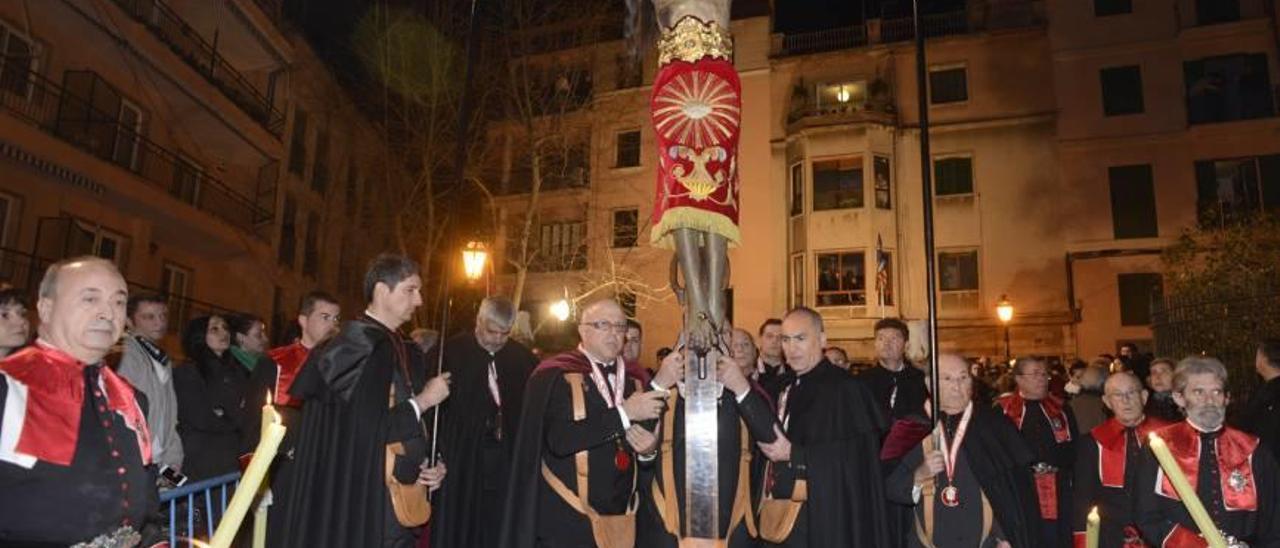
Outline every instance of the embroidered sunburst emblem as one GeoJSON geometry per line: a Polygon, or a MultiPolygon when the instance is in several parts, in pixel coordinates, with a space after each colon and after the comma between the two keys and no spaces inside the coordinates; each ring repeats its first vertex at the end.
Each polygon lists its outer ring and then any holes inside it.
{"type": "Polygon", "coordinates": [[[668,139],[699,149],[721,143],[737,130],[740,109],[737,103],[738,96],[728,81],[712,72],[693,71],[676,77],[667,83],[656,96],[653,114],[655,129],[668,139]]]}

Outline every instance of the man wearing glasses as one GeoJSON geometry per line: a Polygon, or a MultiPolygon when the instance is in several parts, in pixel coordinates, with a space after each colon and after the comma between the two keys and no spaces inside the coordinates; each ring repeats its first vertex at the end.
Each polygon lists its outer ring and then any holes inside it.
{"type": "Polygon", "coordinates": [[[528,382],[513,455],[511,476],[501,530],[500,546],[511,548],[617,546],[632,547],[634,542],[637,476],[636,458],[652,458],[657,449],[657,437],[638,423],[658,418],[663,408],[665,393],[643,390],[649,379],[642,369],[624,363],[621,357],[628,326],[625,315],[615,300],[598,300],[582,308],[578,331],[581,341],[577,349],[551,358],[538,365],[528,382]]]}
{"type": "Polygon", "coordinates": [[[1110,375],[1104,386],[1102,402],[1114,416],[1083,435],[1077,446],[1074,476],[1074,507],[1072,512],[1073,540],[1076,546],[1083,547],[1085,543],[1086,520],[1091,509],[1096,506],[1101,517],[1099,543],[1100,548],[1120,548],[1134,546],[1145,546],[1135,522],[1137,474],[1150,432],[1168,425],[1166,420],[1145,416],[1144,407],[1149,395],[1136,376],[1127,371],[1110,375]]]}
{"type": "MultiPolygon", "coordinates": [[[[516,319],[516,308],[506,297],[488,297],[480,304],[473,332],[458,334],[444,342],[443,370],[451,374],[453,397],[442,406],[440,450],[446,463],[463,463],[440,492],[440,511],[431,528],[433,546],[438,548],[465,547],[485,548],[497,546],[498,525],[505,500],[513,446],[520,414],[525,384],[537,361],[528,348],[509,338],[516,319]]],[[[434,371],[438,358],[437,351],[432,351],[426,361],[428,370],[434,371]]]]}
{"type": "Polygon", "coordinates": [[[1041,357],[1018,358],[1014,368],[1016,390],[997,399],[996,405],[1018,428],[1022,436],[1036,455],[1033,471],[1043,525],[1041,529],[1041,544],[1045,546],[1065,546],[1070,541],[1071,477],[1075,455],[1073,443],[1077,436],[1076,421],[1071,409],[1049,393],[1049,377],[1047,365],[1041,357]]]}

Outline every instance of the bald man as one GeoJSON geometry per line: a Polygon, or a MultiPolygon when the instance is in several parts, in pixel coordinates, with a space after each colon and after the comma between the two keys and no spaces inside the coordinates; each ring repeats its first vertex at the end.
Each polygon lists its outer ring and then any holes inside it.
{"type": "Polygon", "coordinates": [[[995,410],[973,402],[973,380],[967,362],[958,355],[944,354],[939,357],[939,408],[942,416],[936,428],[942,430],[944,443],[938,444],[937,430],[901,460],[887,482],[889,500],[913,507],[913,523],[905,545],[913,547],[991,547],[1029,546],[1034,543],[1041,522],[1030,467],[1035,457],[1011,423],[995,410]]]}
{"type": "Polygon", "coordinates": [[[600,300],[583,307],[578,327],[581,344],[574,350],[553,357],[538,365],[528,382],[515,445],[499,545],[508,548],[614,546],[625,540],[616,527],[606,527],[605,520],[634,532],[635,508],[632,504],[638,480],[637,458],[652,459],[657,449],[657,437],[638,423],[657,418],[664,407],[664,393],[644,390],[648,375],[639,367],[628,369],[621,356],[628,326],[625,315],[615,300],[600,300]]]}
{"type": "Polygon", "coordinates": [[[1144,409],[1149,394],[1135,375],[1127,371],[1111,375],[1105,383],[1101,402],[1115,415],[1084,435],[1077,444],[1074,479],[1073,538],[1075,546],[1084,548],[1087,515],[1095,505],[1101,518],[1099,548],[1119,548],[1144,545],[1134,518],[1136,506],[1136,478],[1149,433],[1171,423],[1145,414],[1144,409]]]}
{"type": "Polygon", "coordinates": [[[37,306],[41,323],[37,343],[0,361],[0,501],[0,537],[5,545],[71,545],[87,541],[104,546],[133,546],[141,540],[139,532],[145,519],[158,508],[150,437],[143,410],[147,408],[144,398],[102,362],[122,334],[126,317],[127,285],[114,264],[99,258],[84,257],[58,262],[48,268],[40,285],[37,306]]]}
{"type": "Polygon", "coordinates": [[[826,339],[821,315],[809,308],[799,307],[789,312],[782,321],[781,341],[788,366],[794,371],[794,378],[782,388],[777,405],[778,423],[776,441],[757,444],[770,463],[765,473],[766,498],[803,500],[793,526],[772,528],[762,518],[761,535],[768,546],[807,547],[883,547],[889,540],[885,516],[886,501],[879,457],[881,432],[886,428],[886,420],[865,384],[829,362],[823,355],[826,339]]]}

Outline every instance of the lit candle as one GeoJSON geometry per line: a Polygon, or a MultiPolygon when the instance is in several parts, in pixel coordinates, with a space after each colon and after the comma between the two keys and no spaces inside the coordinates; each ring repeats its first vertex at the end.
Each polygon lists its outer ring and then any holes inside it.
{"type": "Polygon", "coordinates": [[[1096,505],[1091,510],[1087,517],[1086,544],[1086,548],[1098,548],[1099,540],[1100,517],[1096,505]]]}
{"type": "Polygon", "coordinates": [[[1188,512],[1199,529],[1202,536],[1211,548],[1226,548],[1226,543],[1217,526],[1212,520],[1208,513],[1165,443],[1155,432],[1150,432],[1149,437],[1149,447],[1157,458],[1166,478],[1168,478],[1188,512]]]}
{"type": "Polygon", "coordinates": [[[259,443],[247,468],[209,544],[213,548],[229,548],[243,520],[254,500],[266,476],[268,469],[278,450],[286,430],[278,414],[271,405],[269,400],[263,409],[263,428],[259,443]]]}

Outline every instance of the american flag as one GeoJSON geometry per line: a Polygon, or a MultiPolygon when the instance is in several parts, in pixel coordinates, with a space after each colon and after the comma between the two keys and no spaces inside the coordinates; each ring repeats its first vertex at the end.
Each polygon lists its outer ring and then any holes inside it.
{"type": "Polygon", "coordinates": [[[876,285],[877,291],[882,297],[889,283],[888,276],[888,255],[884,250],[881,236],[877,233],[877,239],[876,256],[877,260],[876,271],[876,285]]]}

